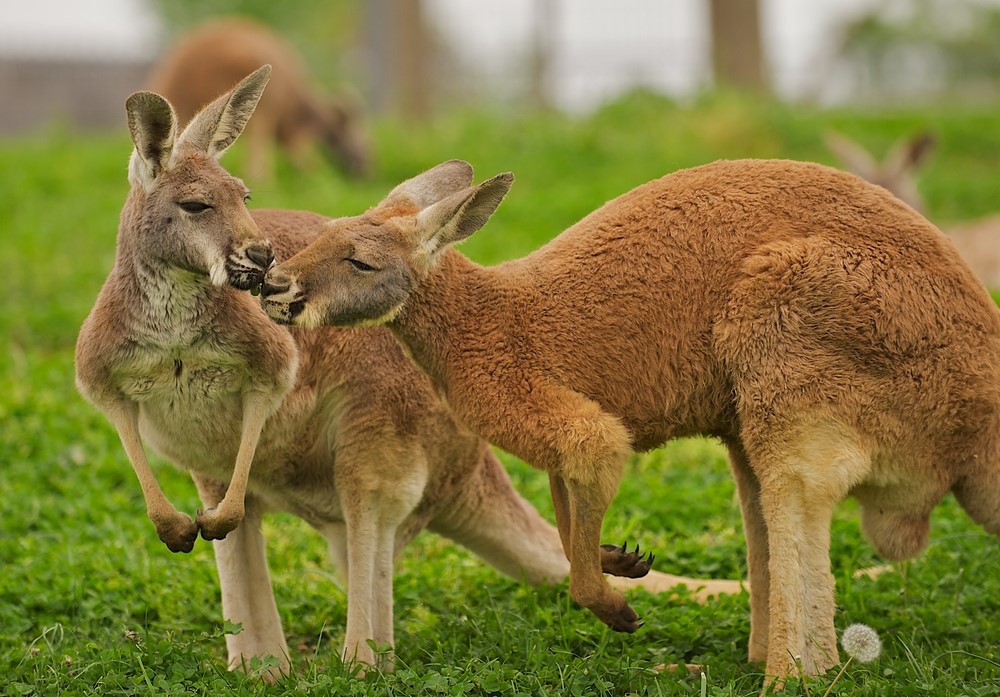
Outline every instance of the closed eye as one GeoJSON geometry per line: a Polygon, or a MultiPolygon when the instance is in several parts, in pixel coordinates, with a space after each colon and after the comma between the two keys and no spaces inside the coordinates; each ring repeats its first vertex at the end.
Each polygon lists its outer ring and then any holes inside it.
{"type": "Polygon", "coordinates": [[[347,258],[346,261],[348,262],[356,269],[363,272],[371,272],[376,270],[376,268],[359,260],[352,258],[347,258]]]}
{"type": "Polygon", "coordinates": [[[184,201],[177,204],[188,213],[198,213],[211,208],[210,205],[200,201],[184,201]]]}

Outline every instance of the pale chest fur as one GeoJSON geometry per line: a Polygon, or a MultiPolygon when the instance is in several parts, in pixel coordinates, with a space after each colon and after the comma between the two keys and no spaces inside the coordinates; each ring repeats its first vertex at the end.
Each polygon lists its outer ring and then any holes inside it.
{"type": "MultiPolygon", "coordinates": [[[[251,387],[250,365],[233,348],[217,341],[204,340],[173,349],[137,351],[135,359],[119,374],[121,389],[139,405],[139,428],[145,443],[183,469],[227,482],[232,473],[240,442],[243,414],[243,392],[251,387]]],[[[263,496],[273,508],[289,511],[316,525],[342,519],[340,500],[333,485],[333,465],[328,443],[322,435],[323,425],[336,418],[337,402],[329,399],[318,409],[315,396],[307,386],[297,385],[282,400],[262,431],[251,472],[249,489],[263,496]]]]}
{"type": "Polygon", "coordinates": [[[141,434],[151,446],[187,467],[204,473],[217,475],[231,468],[240,436],[244,391],[250,387],[249,364],[230,347],[211,337],[182,345],[149,345],[136,348],[132,358],[117,371],[116,380],[122,393],[139,404],[141,434]]]}
{"type": "MultiPolygon", "coordinates": [[[[137,405],[139,429],[144,445],[182,469],[226,483],[232,477],[241,440],[245,392],[273,389],[274,410],[263,427],[251,469],[248,490],[260,496],[271,509],[288,511],[317,526],[343,521],[339,494],[333,480],[335,466],[329,428],[340,420],[340,399],[337,390],[318,398],[310,381],[295,381],[299,363],[297,347],[282,365],[271,363],[265,371],[258,365],[265,342],[278,339],[245,331],[245,323],[237,323],[235,335],[224,320],[236,311],[215,294],[206,296],[173,278],[174,283],[151,288],[159,294],[153,310],[143,313],[144,324],[127,339],[107,348],[117,356],[111,376],[114,391],[137,405]]],[[[337,366],[329,365],[324,367],[335,373],[337,366]]]]}

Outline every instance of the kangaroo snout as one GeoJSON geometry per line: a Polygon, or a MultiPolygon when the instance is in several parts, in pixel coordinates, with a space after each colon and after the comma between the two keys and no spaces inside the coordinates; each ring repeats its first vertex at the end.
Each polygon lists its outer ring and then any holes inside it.
{"type": "Polygon", "coordinates": [[[287,292],[291,286],[291,279],[283,272],[278,269],[271,269],[266,274],[262,285],[261,294],[263,298],[287,292]]]}
{"type": "Polygon", "coordinates": [[[266,273],[260,289],[261,299],[261,306],[272,320],[280,324],[301,324],[305,303],[301,291],[293,277],[278,267],[273,267],[266,273]]]}
{"type": "Polygon", "coordinates": [[[270,267],[274,260],[274,254],[270,242],[264,240],[264,242],[248,246],[245,253],[249,261],[255,264],[265,271],[270,267]]]}
{"type": "Polygon", "coordinates": [[[225,269],[229,284],[241,290],[253,290],[260,286],[266,272],[274,262],[274,253],[270,242],[266,240],[252,240],[241,244],[229,254],[225,269]]]}

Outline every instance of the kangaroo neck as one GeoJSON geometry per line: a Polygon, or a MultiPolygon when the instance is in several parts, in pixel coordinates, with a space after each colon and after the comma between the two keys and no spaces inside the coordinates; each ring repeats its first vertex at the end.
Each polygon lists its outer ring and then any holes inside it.
{"type": "MultiPolygon", "coordinates": [[[[184,269],[154,255],[142,243],[142,238],[150,232],[140,229],[144,223],[141,208],[128,206],[123,212],[118,238],[115,269],[123,291],[131,299],[129,304],[135,329],[148,336],[168,340],[197,333],[214,314],[219,299],[216,295],[220,289],[214,287],[207,275],[184,269]]],[[[133,192],[130,200],[138,195],[133,192]]]]}
{"type": "Polygon", "coordinates": [[[490,310],[500,297],[493,272],[489,269],[479,266],[453,249],[444,251],[434,270],[419,282],[400,313],[389,326],[397,337],[409,351],[414,360],[448,394],[450,383],[449,367],[461,346],[468,345],[467,335],[478,327],[477,315],[490,310]]]}

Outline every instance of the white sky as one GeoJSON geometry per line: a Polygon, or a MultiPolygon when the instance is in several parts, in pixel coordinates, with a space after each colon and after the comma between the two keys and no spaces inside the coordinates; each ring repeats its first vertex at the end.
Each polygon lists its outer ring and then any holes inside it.
{"type": "MultiPolygon", "coordinates": [[[[584,108],[622,88],[623,84],[642,84],[676,94],[689,94],[709,76],[707,0],[554,0],[557,27],[549,33],[557,47],[554,86],[558,103],[571,108],[584,108]]],[[[879,5],[881,0],[761,0],[762,30],[777,91],[792,96],[813,85],[813,74],[834,48],[836,35],[832,29],[847,19],[879,5]]],[[[512,62],[523,60],[531,41],[536,0],[506,0],[502,3],[484,3],[465,0],[424,0],[429,13],[471,63],[486,66],[485,74],[501,74],[512,62]]]]}
{"type": "Polygon", "coordinates": [[[105,58],[148,58],[159,49],[160,28],[158,19],[144,0],[0,0],[0,54],[71,57],[82,56],[105,58]]]}
{"type": "MultiPolygon", "coordinates": [[[[547,33],[555,45],[553,85],[556,103],[570,109],[585,109],[630,85],[644,85],[676,95],[689,94],[704,82],[709,72],[706,0],[552,0],[556,20],[547,33]]],[[[0,54],[80,56],[107,58],[151,58],[160,49],[161,27],[147,0],[0,0],[0,54]]],[[[805,86],[815,86],[814,74],[822,67],[836,37],[831,29],[844,20],[887,0],[761,0],[763,30],[775,87],[781,95],[800,96],[805,86]]],[[[494,4],[470,0],[425,0],[426,11],[465,62],[486,78],[507,74],[523,63],[531,43],[537,4],[534,0],[506,0],[494,4]]]]}

